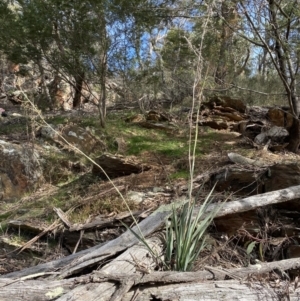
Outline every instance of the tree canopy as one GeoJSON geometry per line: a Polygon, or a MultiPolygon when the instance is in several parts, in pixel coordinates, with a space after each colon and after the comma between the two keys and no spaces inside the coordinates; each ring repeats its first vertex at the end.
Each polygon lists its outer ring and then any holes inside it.
{"type": "MultiPolygon", "coordinates": [[[[299,73],[299,33],[300,11],[298,1],[253,0],[231,1],[213,0],[209,1],[173,0],[140,0],[128,1],[118,0],[84,1],[17,0],[13,1],[2,1],[0,5],[0,52],[8,60],[17,64],[33,64],[39,66],[40,75],[49,70],[70,83],[75,88],[74,107],[79,105],[84,84],[95,83],[99,92],[99,109],[103,127],[105,123],[108,79],[122,84],[124,98],[160,100],[179,103],[191,98],[195,75],[199,70],[199,57],[201,57],[202,88],[207,94],[222,93],[231,95],[239,94],[254,103],[252,92],[245,95],[245,91],[252,90],[278,96],[275,101],[287,101],[296,120],[300,112],[300,105],[297,89],[299,73]]],[[[263,100],[267,103],[275,98],[266,96],[263,100]]],[[[256,94],[256,99],[261,99],[260,94],[256,94]]]]}

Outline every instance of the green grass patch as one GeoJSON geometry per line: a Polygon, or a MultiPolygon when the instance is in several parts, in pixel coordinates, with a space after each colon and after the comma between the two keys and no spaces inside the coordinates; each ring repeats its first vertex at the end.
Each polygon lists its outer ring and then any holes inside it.
{"type": "Polygon", "coordinates": [[[175,172],[170,175],[170,177],[172,180],[181,179],[188,179],[190,175],[189,171],[187,170],[179,170],[175,172]]]}
{"type": "Polygon", "coordinates": [[[83,117],[79,124],[82,127],[90,127],[99,128],[99,124],[100,124],[99,118],[93,117],[83,117]]]}
{"type": "Polygon", "coordinates": [[[26,134],[26,125],[25,123],[21,123],[9,124],[10,123],[4,124],[2,123],[0,127],[0,135],[4,135],[20,133],[26,134]]]}
{"type": "Polygon", "coordinates": [[[69,122],[69,119],[67,117],[58,115],[56,116],[54,116],[46,119],[46,122],[50,124],[57,125],[61,124],[65,124],[69,122]]]}
{"type": "MultiPolygon", "coordinates": [[[[125,122],[125,117],[120,119],[120,115],[116,114],[117,115],[110,115],[107,121],[106,133],[107,139],[108,151],[114,152],[117,150],[114,141],[114,137],[122,137],[126,141],[127,147],[127,155],[132,155],[139,156],[145,152],[149,152],[169,158],[173,160],[179,159],[184,157],[188,158],[189,142],[189,136],[188,132],[184,133],[182,131],[178,131],[178,133],[167,133],[162,130],[148,129],[142,127],[138,125],[125,122]]],[[[200,133],[197,139],[196,157],[200,157],[207,153],[211,152],[214,142],[219,140],[220,134],[213,130],[208,130],[204,133],[200,133]]]]}
{"type": "Polygon", "coordinates": [[[142,135],[129,137],[128,142],[128,155],[138,155],[145,151],[149,151],[166,156],[174,158],[180,157],[187,154],[188,146],[179,138],[174,137],[170,137],[162,133],[158,134],[152,131],[142,135]]]}

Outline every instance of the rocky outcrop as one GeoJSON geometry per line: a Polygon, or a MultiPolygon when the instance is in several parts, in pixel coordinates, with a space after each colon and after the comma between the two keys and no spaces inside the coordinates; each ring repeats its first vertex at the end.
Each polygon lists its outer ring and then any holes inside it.
{"type": "Polygon", "coordinates": [[[43,182],[43,173],[39,153],[35,150],[31,144],[16,145],[2,140],[0,140],[0,158],[1,156],[0,165],[0,196],[2,200],[8,200],[17,198],[37,187],[43,182]]]}
{"type": "MultiPolygon", "coordinates": [[[[62,109],[66,111],[73,109],[74,99],[76,88],[76,83],[74,78],[65,74],[57,74],[48,66],[42,66],[44,69],[42,73],[40,68],[37,67],[30,64],[24,65],[17,65],[9,63],[2,70],[2,74],[0,74],[0,101],[6,104],[9,101],[15,105],[21,105],[27,98],[33,101],[38,107],[56,109],[62,109]]],[[[99,95],[95,91],[93,84],[89,83],[84,83],[81,92],[80,102],[79,105],[90,102],[97,106],[99,99],[99,95]]]]}

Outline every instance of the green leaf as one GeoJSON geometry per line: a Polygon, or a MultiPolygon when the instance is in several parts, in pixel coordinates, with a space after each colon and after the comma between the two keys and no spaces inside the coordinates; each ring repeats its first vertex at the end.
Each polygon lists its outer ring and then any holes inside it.
{"type": "Polygon", "coordinates": [[[256,242],[254,241],[250,243],[247,247],[246,251],[249,256],[252,252],[256,244],[256,242]]]}

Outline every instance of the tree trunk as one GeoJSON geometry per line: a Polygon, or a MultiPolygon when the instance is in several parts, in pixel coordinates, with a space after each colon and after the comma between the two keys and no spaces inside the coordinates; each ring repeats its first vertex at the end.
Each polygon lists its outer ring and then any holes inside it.
{"type": "Polygon", "coordinates": [[[215,81],[220,87],[224,88],[226,85],[226,79],[230,70],[229,69],[229,54],[232,42],[234,31],[230,28],[229,28],[227,24],[234,28],[236,24],[237,17],[235,8],[228,4],[228,0],[227,2],[223,1],[221,5],[221,13],[222,17],[226,21],[222,23],[221,35],[220,39],[221,39],[219,52],[217,66],[215,74],[215,81]]]}
{"type": "Polygon", "coordinates": [[[294,117],[292,126],[289,131],[289,136],[290,134],[289,140],[289,144],[287,148],[288,150],[292,152],[297,153],[299,148],[300,142],[300,122],[298,118],[294,117]]]}
{"type": "Polygon", "coordinates": [[[75,95],[73,101],[73,108],[76,108],[80,106],[81,102],[82,91],[84,79],[84,72],[82,71],[75,76],[75,95]]]}
{"type": "MultiPolygon", "coordinates": [[[[289,40],[289,32],[287,29],[285,36],[280,35],[280,27],[278,23],[277,3],[273,0],[269,0],[269,7],[273,33],[275,40],[275,52],[277,57],[278,65],[277,70],[282,81],[284,85],[287,95],[290,108],[294,118],[292,126],[290,130],[290,139],[288,147],[288,151],[289,150],[297,154],[299,148],[300,140],[300,125],[299,121],[300,107],[300,101],[296,91],[297,81],[296,77],[297,71],[293,66],[290,49],[287,47],[289,40]]],[[[291,22],[290,20],[287,21],[291,22]]]]}
{"type": "Polygon", "coordinates": [[[102,23],[101,30],[100,34],[102,39],[102,43],[99,50],[99,66],[98,72],[101,92],[100,93],[100,98],[98,106],[99,113],[100,125],[103,128],[105,128],[106,108],[106,88],[107,66],[107,58],[108,44],[108,40],[106,28],[105,13],[105,7],[103,6],[101,10],[98,13],[99,21],[102,23]]]}
{"type": "MultiPolygon", "coordinates": [[[[103,128],[105,128],[106,109],[106,84],[105,86],[106,80],[106,70],[101,70],[100,83],[101,89],[100,100],[98,105],[100,122],[100,126],[103,128]]],[[[106,62],[102,64],[101,68],[106,69],[106,62]]],[[[106,61],[106,57],[105,55],[105,59],[106,61]]]]}

